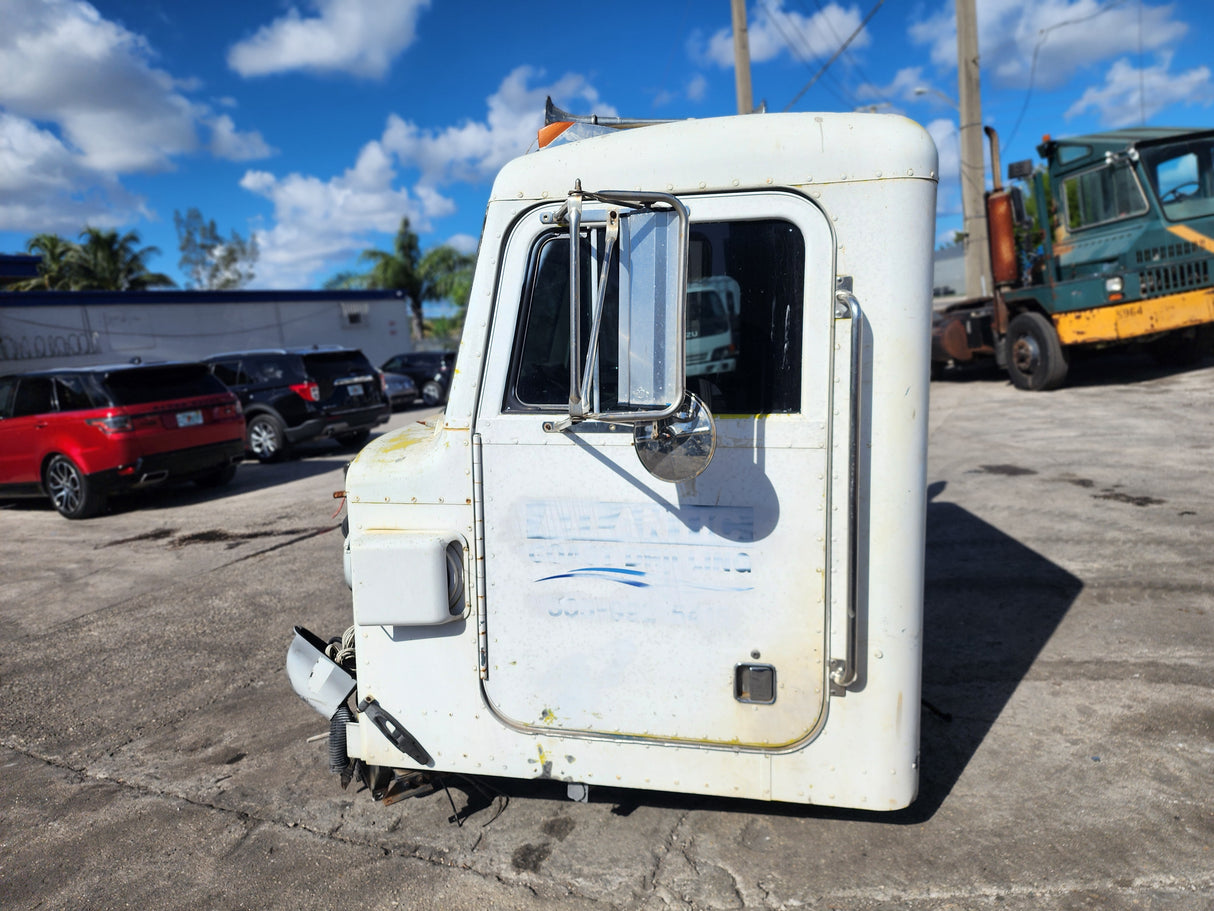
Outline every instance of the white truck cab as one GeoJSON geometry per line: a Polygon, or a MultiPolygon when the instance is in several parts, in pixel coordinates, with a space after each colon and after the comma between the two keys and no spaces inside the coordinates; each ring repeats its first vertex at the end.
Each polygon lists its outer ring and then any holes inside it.
{"type": "Polygon", "coordinates": [[[563,780],[576,797],[599,785],[878,809],[904,808],[917,790],[931,275],[938,157],[928,134],[902,116],[825,114],[757,115],[643,125],[564,116],[573,135],[505,165],[489,200],[466,322],[445,414],[373,440],[349,466],[347,564],[355,620],[343,642],[328,643],[298,626],[287,667],[296,691],[331,721],[330,760],[345,782],[359,773],[377,798],[407,796],[443,772],[563,780]],[[692,296],[712,294],[716,305],[688,306],[692,296]]]}

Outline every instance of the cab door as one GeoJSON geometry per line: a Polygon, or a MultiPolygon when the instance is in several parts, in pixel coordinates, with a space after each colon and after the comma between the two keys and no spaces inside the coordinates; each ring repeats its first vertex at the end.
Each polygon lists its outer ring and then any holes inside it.
{"type": "MultiPolygon", "coordinates": [[[[812,202],[791,192],[762,192],[690,198],[689,283],[736,282],[741,298],[729,333],[719,333],[732,351],[704,352],[719,372],[689,375],[686,387],[705,401],[717,421],[716,453],[702,475],[677,484],[657,480],[644,470],[633,448],[633,426],[589,421],[554,431],[569,402],[569,243],[544,206],[519,220],[507,241],[474,439],[483,493],[485,583],[482,673],[485,698],[502,721],[516,728],[762,749],[788,747],[812,736],[824,720],[831,565],[831,384],[834,337],[834,245],[828,221],[812,202]]],[[[598,357],[598,391],[611,390],[617,366],[610,314],[605,317],[598,357]]]]}

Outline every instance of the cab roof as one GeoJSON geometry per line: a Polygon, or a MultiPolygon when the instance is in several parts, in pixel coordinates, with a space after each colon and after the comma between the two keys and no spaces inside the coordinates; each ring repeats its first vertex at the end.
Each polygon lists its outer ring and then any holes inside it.
{"type": "Polygon", "coordinates": [[[1052,168],[1068,170],[1088,166],[1095,161],[1103,160],[1108,153],[1124,152],[1132,148],[1171,141],[1178,138],[1212,134],[1214,131],[1189,128],[1141,127],[1057,139],[1047,138],[1037,147],[1038,154],[1049,162],[1052,168]]]}
{"type": "Polygon", "coordinates": [[[848,113],[760,114],[656,123],[549,146],[505,164],[494,184],[491,201],[564,199],[578,179],[587,191],[644,189],[677,194],[752,188],[799,186],[891,179],[937,180],[938,159],[933,141],[921,126],[900,115],[848,113]]]}

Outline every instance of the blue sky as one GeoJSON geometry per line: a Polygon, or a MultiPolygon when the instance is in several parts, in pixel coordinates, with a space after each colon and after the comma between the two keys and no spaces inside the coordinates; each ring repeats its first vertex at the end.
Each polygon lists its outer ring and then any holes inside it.
{"type": "MultiPolygon", "coordinates": [[[[197,207],[222,230],[257,236],[262,250],[254,287],[311,288],[355,262],[359,250],[388,246],[401,217],[408,215],[426,248],[446,241],[467,250],[475,248],[491,178],[502,163],[532,146],[546,94],[571,111],[659,118],[706,117],[736,112],[729,0],[446,2],[437,0],[254,0],[184,3],[179,0],[0,0],[0,252],[20,252],[30,235],[48,230],[75,237],[85,224],[131,230],[162,251],[150,265],[180,279],[173,211],[197,207]]],[[[1004,162],[1032,156],[1043,133],[1061,136],[1133,125],[1214,126],[1214,77],[1207,62],[1214,4],[1202,0],[978,0],[984,121],[1001,131],[1004,162]]],[[[878,110],[904,113],[928,127],[941,153],[937,240],[960,228],[955,30],[952,0],[884,0],[845,51],[794,104],[794,99],[876,5],[878,0],[747,0],[754,98],[772,110],[878,110]]]]}

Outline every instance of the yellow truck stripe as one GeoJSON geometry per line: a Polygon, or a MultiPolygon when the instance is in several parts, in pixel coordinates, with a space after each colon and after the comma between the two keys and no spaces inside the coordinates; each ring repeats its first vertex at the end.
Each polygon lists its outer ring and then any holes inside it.
{"type": "Polygon", "coordinates": [[[1168,227],[1169,232],[1201,248],[1208,253],[1214,253],[1214,240],[1209,237],[1186,226],[1180,225],[1168,227]]]}
{"type": "MultiPolygon", "coordinates": [[[[1070,344],[1125,340],[1154,333],[1214,322],[1214,287],[1122,304],[1056,314],[1052,318],[1062,344],[1070,344]]],[[[1204,243],[1214,247],[1214,241],[1204,237],[1204,243]]],[[[1185,237],[1195,244],[1199,241],[1185,237]]]]}

